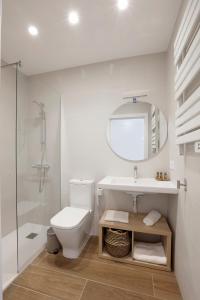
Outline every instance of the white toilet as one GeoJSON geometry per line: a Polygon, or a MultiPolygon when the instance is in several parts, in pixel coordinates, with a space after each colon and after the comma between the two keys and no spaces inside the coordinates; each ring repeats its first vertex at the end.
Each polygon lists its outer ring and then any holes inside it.
{"type": "Polygon", "coordinates": [[[90,180],[83,180],[71,179],[69,185],[70,183],[70,206],[66,207],[54,216],[50,221],[51,225],[53,228],[63,248],[63,256],[67,258],[77,258],[87,243],[89,237],[94,209],[94,181],[90,180]]]}

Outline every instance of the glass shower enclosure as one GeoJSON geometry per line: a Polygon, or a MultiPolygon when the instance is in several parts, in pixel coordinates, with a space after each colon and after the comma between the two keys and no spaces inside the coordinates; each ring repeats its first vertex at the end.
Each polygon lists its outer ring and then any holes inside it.
{"type": "Polygon", "coordinates": [[[61,203],[60,188],[61,184],[60,175],[60,127],[61,105],[60,96],[55,93],[49,93],[43,96],[37,95],[32,85],[31,77],[24,75],[20,70],[20,63],[8,65],[1,68],[2,94],[3,105],[2,109],[1,116],[5,125],[3,140],[1,170],[2,184],[1,188],[2,194],[2,228],[3,276],[3,286],[4,288],[14,279],[18,272],[24,269],[42,250],[45,246],[47,231],[50,219],[60,209],[61,203]]]}

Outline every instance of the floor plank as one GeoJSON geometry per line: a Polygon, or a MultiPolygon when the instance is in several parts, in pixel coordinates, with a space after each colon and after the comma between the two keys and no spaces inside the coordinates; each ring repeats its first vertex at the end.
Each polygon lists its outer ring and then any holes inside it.
{"type": "Polygon", "coordinates": [[[74,260],[70,260],[65,258],[61,255],[48,255],[42,259],[39,264],[41,266],[53,270],[65,272],[66,274],[70,274],[91,280],[97,281],[102,283],[109,284],[113,286],[123,288],[135,292],[152,296],[153,294],[152,275],[148,273],[144,272],[139,272],[132,269],[124,268],[122,264],[120,265],[114,265],[102,263],[98,261],[81,258],[74,260]]]}
{"type": "Polygon", "coordinates": [[[15,281],[17,285],[35,290],[53,297],[58,297],[59,299],[72,300],[78,300],[84,288],[86,281],[80,278],[72,277],[68,275],[59,272],[55,272],[41,268],[37,265],[32,265],[23,272],[15,281]]]}
{"type": "Polygon", "coordinates": [[[163,275],[163,274],[174,278],[174,272],[168,272],[160,270],[150,268],[146,267],[138,266],[130,264],[127,264],[111,260],[109,260],[101,258],[98,257],[98,237],[96,236],[92,236],[88,242],[85,248],[81,254],[81,257],[99,261],[100,262],[108,263],[114,265],[122,265],[122,266],[130,269],[130,268],[135,270],[140,271],[146,272],[152,274],[158,274],[163,275]]]}
{"type": "Polygon", "coordinates": [[[127,291],[121,289],[90,281],[89,280],[85,288],[82,296],[80,300],[108,300],[112,299],[117,300],[156,300],[156,298],[149,296],[140,295],[127,291]]]}
{"type": "Polygon", "coordinates": [[[32,263],[33,265],[34,263],[34,265],[39,263],[41,259],[47,255],[49,253],[45,250],[43,251],[36,257],[32,263]]]}
{"type": "Polygon", "coordinates": [[[102,259],[98,258],[98,237],[94,236],[91,236],[87,244],[82,252],[80,256],[84,258],[101,260],[102,259]]]}
{"type": "Polygon", "coordinates": [[[57,298],[45,295],[42,294],[35,291],[30,290],[25,288],[13,285],[12,285],[4,292],[3,299],[6,300],[44,300],[57,300],[57,298]]]}
{"type": "Polygon", "coordinates": [[[182,300],[182,299],[178,285],[175,278],[174,279],[169,277],[170,276],[163,275],[159,275],[159,276],[154,274],[153,277],[154,292],[156,297],[157,297],[164,300],[182,300]]]}
{"type": "Polygon", "coordinates": [[[112,299],[119,300],[181,300],[180,292],[175,277],[173,273],[150,269],[137,266],[105,260],[98,257],[98,238],[92,237],[82,253],[79,259],[74,260],[70,260],[63,257],[62,253],[55,255],[51,255],[44,251],[33,261],[32,265],[27,268],[4,293],[4,300],[59,300],[63,299],[68,300],[108,300],[112,299]]]}

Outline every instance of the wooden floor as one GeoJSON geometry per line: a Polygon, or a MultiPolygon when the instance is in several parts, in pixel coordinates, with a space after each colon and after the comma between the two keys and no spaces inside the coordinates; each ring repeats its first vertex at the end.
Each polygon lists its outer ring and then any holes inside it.
{"type": "Polygon", "coordinates": [[[61,253],[57,255],[51,255],[44,252],[22,273],[4,293],[4,300],[56,300],[60,299],[71,300],[154,300],[158,299],[167,300],[178,300],[182,299],[176,281],[174,274],[125,264],[111,261],[106,261],[97,257],[97,251],[98,241],[96,237],[92,237],[89,242],[84,251],[79,259],[73,260],[65,259],[61,253]]]}

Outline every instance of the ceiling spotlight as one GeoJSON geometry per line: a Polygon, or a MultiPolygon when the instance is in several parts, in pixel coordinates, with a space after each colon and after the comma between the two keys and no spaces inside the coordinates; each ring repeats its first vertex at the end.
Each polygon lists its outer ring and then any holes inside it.
{"type": "Polygon", "coordinates": [[[33,36],[37,36],[39,32],[38,31],[37,27],[33,26],[29,26],[28,28],[28,32],[33,36]]]}
{"type": "Polygon", "coordinates": [[[71,25],[75,25],[79,23],[79,16],[77,12],[75,11],[71,11],[68,16],[68,20],[71,25]]]}
{"type": "Polygon", "coordinates": [[[124,10],[128,8],[129,2],[128,0],[117,0],[117,6],[119,10],[124,10]]]}

